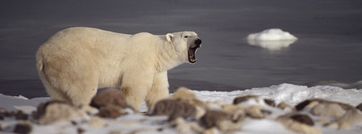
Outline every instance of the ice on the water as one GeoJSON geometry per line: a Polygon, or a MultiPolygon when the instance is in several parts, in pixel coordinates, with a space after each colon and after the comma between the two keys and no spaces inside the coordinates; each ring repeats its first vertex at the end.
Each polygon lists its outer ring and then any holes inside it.
{"type": "Polygon", "coordinates": [[[262,31],[258,33],[253,33],[248,35],[247,38],[247,42],[251,45],[257,46],[268,49],[269,50],[279,50],[287,47],[294,43],[297,39],[298,38],[288,32],[282,30],[282,29],[277,28],[273,28],[271,29],[267,29],[262,31]]]}

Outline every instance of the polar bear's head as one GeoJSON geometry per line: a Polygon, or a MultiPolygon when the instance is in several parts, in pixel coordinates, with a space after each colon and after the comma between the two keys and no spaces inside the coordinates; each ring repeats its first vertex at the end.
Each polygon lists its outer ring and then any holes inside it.
{"type": "Polygon", "coordinates": [[[185,60],[185,62],[194,63],[197,61],[196,56],[196,51],[201,45],[201,40],[195,32],[191,31],[182,31],[184,32],[167,33],[166,36],[167,41],[171,43],[174,47],[178,55],[182,57],[181,58],[185,60]]]}

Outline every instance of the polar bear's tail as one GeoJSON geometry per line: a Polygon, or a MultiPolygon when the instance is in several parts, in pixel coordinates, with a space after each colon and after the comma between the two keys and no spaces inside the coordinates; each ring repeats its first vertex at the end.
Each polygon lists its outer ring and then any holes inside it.
{"type": "Polygon", "coordinates": [[[46,89],[50,88],[48,86],[47,88],[49,81],[46,76],[48,75],[46,75],[45,64],[45,60],[43,55],[42,48],[39,48],[38,52],[37,50],[36,59],[36,66],[38,73],[39,77],[46,89]]]}

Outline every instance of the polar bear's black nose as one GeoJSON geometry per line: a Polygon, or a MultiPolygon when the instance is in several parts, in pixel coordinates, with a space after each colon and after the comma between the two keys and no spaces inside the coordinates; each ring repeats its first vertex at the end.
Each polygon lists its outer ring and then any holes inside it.
{"type": "Polygon", "coordinates": [[[196,39],[195,42],[195,44],[199,45],[203,42],[199,39],[196,39]]]}

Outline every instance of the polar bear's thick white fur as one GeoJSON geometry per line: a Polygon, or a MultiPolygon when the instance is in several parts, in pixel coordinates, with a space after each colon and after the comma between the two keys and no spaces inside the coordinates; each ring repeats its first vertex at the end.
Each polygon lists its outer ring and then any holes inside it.
{"type": "Polygon", "coordinates": [[[132,35],[112,32],[95,28],[81,27],[72,27],[60,31],[53,35],[50,39],[40,46],[36,55],[37,69],[41,80],[51,98],[57,100],[67,101],[77,106],[88,106],[92,98],[96,93],[98,88],[111,87],[116,87],[121,89],[125,97],[128,104],[138,111],[145,100],[149,109],[159,100],[165,98],[169,95],[168,86],[167,70],[183,63],[196,63],[195,52],[200,45],[201,41],[195,32],[189,31],[170,33],[163,35],[155,35],[145,32],[132,35]]]}

